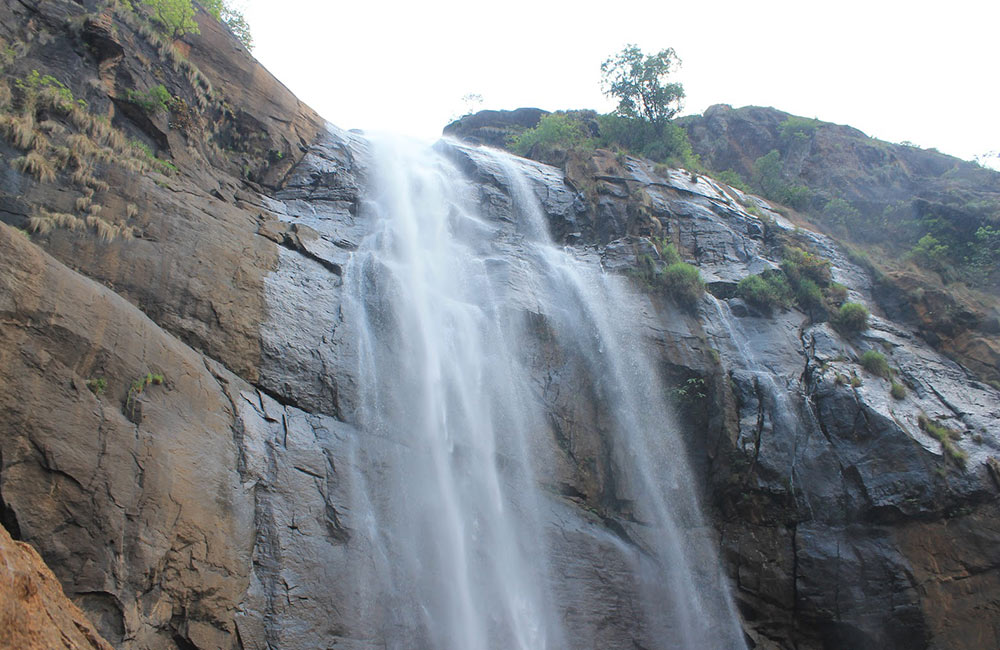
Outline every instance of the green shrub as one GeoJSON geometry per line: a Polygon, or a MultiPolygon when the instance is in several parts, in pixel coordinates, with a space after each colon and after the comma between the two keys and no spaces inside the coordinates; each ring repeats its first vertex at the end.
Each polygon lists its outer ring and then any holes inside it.
{"type": "Polygon", "coordinates": [[[148,114],[152,115],[158,112],[166,112],[174,98],[165,87],[162,83],[151,88],[145,92],[140,92],[129,89],[126,94],[128,100],[141,108],[148,114]]]}
{"type": "Polygon", "coordinates": [[[107,382],[105,378],[94,378],[86,380],[85,385],[97,396],[103,395],[107,387],[107,382]]]}
{"type": "Polygon", "coordinates": [[[858,303],[848,302],[842,305],[833,320],[834,327],[845,334],[855,334],[867,329],[868,324],[869,312],[865,306],[858,303]]]}
{"type": "Polygon", "coordinates": [[[847,296],[847,288],[843,285],[832,281],[829,286],[824,289],[824,293],[826,300],[834,306],[839,308],[844,302],[847,296]]]}
{"type": "Polygon", "coordinates": [[[725,170],[721,172],[713,173],[714,178],[719,181],[739,190],[745,193],[749,193],[751,191],[749,187],[740,175],[736,171],[730,170],[725,170]]]}
{"type": "Polygon", "coordinates": [[[828,259],[798,247],[790,246],[783,249],[784,256],[783,267],[790,280],[799,275],[812,280],[819,286],[827,286],[831,281],[831,263],[828,259]]]}
{"type": "Polygon", "coordinates": [[[860,357],[860,362],[863,368],[870,373],[885,378],[891,378],[892,372],[885,356],[879,352],[872,350],[868,350],[860,357]]]}
{"type": "Polygon", "coordinates": [[[823,308],[825,304],[822,290],[814,281],[808,278],[802,278],[795,284],[794,291],[794,295],[796,303],[803,311],[810,312],[814,310],[823,308]]]}
{"type": "Polygon", "coordinates": [[[662,261],[664,262],[667,267],[683,261],[675,246],[671,243],[661,242],[659,247],[662,261]]]}
{"type": "Polygon", "coordinates": [[[905,398],[907,394],[906,388],[903,384],[893,381],[891,385],[890,393],[893,398],[897,400],[901,400],[905,398]]]}
{"type": "Polygon", "coordinates": [[[753,167],[753,181],[765,198],[771,199],[797,209],[805,209],[811,204],[813,196],[812,190],[805,186],[793,183],[785,178],[780,152],[775,149],[755,160],[753,167]]]}
{"type": "Polygon", "coordinates": [[[607,148],[619,148],[654,161],[695,170],[701,170],[701,162],[693,151],[685,129],[669,122],[658,125],[643,119],[629,118],[613,114],[597,116],[599,131],[598,145],[607,148]]]}
{"type": "Polygon", "coordinates": [[[537,146],[548,148],[561,148],[567,150],[592,146],[585,125],[578,120],[567,115],[554,113],[543,116],[536,127],[527,130],[510,138],[509,143],[510,149],[519,155],[527,155],[537,146]]]}
{"type": "Polygon", "coordinates": [[[835,198],[828,201],[822,209],[822,217],[825,222],[834,225],[844,228],[848,227],[857,222],[860,217],[859,211],[851,204],[845,200],[840,198],[835,198]]]}
{"type": "Polygon", "coordinates": [[[197,23],[194,18],[195,11],[190,0],[142,0],[144,5],[149,6],[153,18],[159,25],[163,33],[170,38],[178,38],[186,34],[196,34],[200,33],[197,23]]]}
{"type": "Polygon", "coordinates": [[[824,123],[817,119],[807,118],[796,116],[789,116],[780,126],[780,138],[784,141],[788,142],[794,140],[806,140],[811,138],[814,132],[824,123]]]}
{"type": "Polygon", "coordinates": [[[792,292],[783,274],[779,272],[769,272],[761,275],[749,276],[741,280],[737,286],[737,292],[740,297],[749,304],[767,313],[771,313],[777,307],[788,307],[791,303],[792,292]]]}
{"type": "Polygon", "coordinates": [[[694,307],[704,294],[705,285],[696,266],[682,262],[676,262],[666,267],[662,275],[662,284],[667,294],[671,296],[679,303],[689,307],[694,307]]]}
{"type": "Polygon", "coordinates": [[[957,440],[961,438],[961,432],[953,430],[932,420],[922,413],[918,418],[919,427],[938,440],[941,444],[942,448],[946,455],[956,462],[959,466],[964,467],[968,458],[968,454],[953,444],[953,440],[957,440]]]}

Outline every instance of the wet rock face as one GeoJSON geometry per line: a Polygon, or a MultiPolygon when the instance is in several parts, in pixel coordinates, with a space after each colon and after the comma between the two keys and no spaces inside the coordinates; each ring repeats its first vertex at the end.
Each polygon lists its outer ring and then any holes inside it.
{"type": "MultiPolygon", "coordinates": [[[[119,648],[250,648],[381,647],[376,622],[392,613],[357,589],[349,573],[377,556],[347,504],[367,485],[382,482],[380,458],[396,450],[358,442],[356,325],[343,316],[344,268],[370,228],[370,145],[358,135],[327,127],[252,62],[212,23],[204,23],[190,55],[234,100],[234,134],[256,129],[268,148],[285,153],[250,183],[216,160],[179,158],[180,174],[160,181],[109,172],[109,205],[139,204],[142,237],[109,243],[73,230],[28,237],[0,223],[0,523],[15,537],[32,545],[104,639],[119,648]]],[[[699,532],[721,548],[749,638],[761,649],[1000,647],[1000,532],[996,498],[1000,475],[1000,396],[895,320],[906,306],[888,304],[883,291],[826,237],[794,229],[762,201],[698,176],[600,152],[594,159],[567,161],[568,173],[534,162],[522,163],[554,236],[582,260],[613,274],[632,275],[646,259],[659,264],[658,240],[669,240],[700,270],[710,289],[692,312],[640,284],[626,316],[657,350],[656,363],[674,394],[713,529],[699,532]],[[791,236],[832,263],[832,276],[875,313],[867,330],[850,338],[794,309],[764,315],[734,296],[740,278],[779,267],[775,233],[791,236]],[[894,400],[888,379],[866,372],[857,360],[869,348],[883,353],[907,395],[894,400]],[[927,430],[924,418],[945,428],[944,443],[927,430]]],[[[492,269],[512,286],[513,312],[525,321],[524,361],[538,375],[538,393],[552,417],[535,450],[554,458],[545,518],[558,545],[554,590],[587,595],[562,614],[583,647],[645,646],[637,589],[625,580],[641,528],[630,516],[623,475],[608,451],[597,391],[571,347],[555,343],[528,291],[519,292],[516,236],[492,269]]],[[[490,217],[513,235],[512,190],[490,157],[448,141],[438,145],[474,184],[472,192],[490,217]]],[[[50,39],[44,56],[75,71],[130,65],[130,52],[99,15],[81,24],[93,61],[50,39]]],[[[66,193],[6,167],[0,177],[0,221],[24,224],[33,201],[66,201],[66,193]]],[[[79,5],[21,3],[0,8],[6,37],[33,21],[59,26],[79,5]]],[[[754,155],[773,135],[762,118],[725,127],[746,146],[732,164],[754,155]]],[[[187,149],[183,136],[163,123],[169,148],[180,157],[187,149]]],[[[508,116],[513,126],[532,126],[538,113],[508,116]]],[[[104,647],[80,626],[80,647],[104,647]]]]}

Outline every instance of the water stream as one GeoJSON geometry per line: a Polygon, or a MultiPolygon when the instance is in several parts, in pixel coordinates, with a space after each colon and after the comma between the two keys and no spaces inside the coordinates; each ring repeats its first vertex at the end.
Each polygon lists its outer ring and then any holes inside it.
{"type": "Polygon", "coordinates": [[[359,456],[376,457],[380,470],[358,476],[351,511],[374,560],[353,570],[361,615],[390,648],[528,649],[593,647],[594,642],[566,624],[568,613],[587,606],[552,551],[559,532],[552,515],[562,502],[548,488],[558,454],[531,349],[538,349],[538,322],[544,323],[547,349],[570,351],[603,415],[601,425],[627,524],[614,538],[640,604],[634,637],[650,648],[742,648],[742,635],[706,527],[700,516],[684,454],[642,332],[626,316],[640,301],[619,278],[603,274],[598,264],[552,244],[528,164],[486,149],[468,153],[495,171],[510,204],[503,219],[483,207],[477,188],[442,149],[396,140],[375,140],[372,190],[363,209],[376,225],[345,270],[345,318],[359,325],[358,411],[359,447],[378,440],[379,454],[358,450],[359,456]]]}

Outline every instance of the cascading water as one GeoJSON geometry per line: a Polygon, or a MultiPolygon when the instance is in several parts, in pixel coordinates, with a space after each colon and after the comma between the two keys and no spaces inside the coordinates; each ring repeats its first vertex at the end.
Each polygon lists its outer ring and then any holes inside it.
{"type": "Polygon", "coordinates": [[[587,608],[578,577],[564,569],[557,520],[567,508],[550,487],[558,452],[527,341],[539,339],[538,322],[543,322],[548,349],[563,351],[589,380],[591,396],[602,413],[601,431],[614,471],[612,481],[627,525],[603,537],[623,563],[625,576],[640,600],[633,638],[645,648],[743,648],[742,635],[698,509],[680,440],[674,435],[663,388],[653,370],[643,334],[621,317],[642,306],[620,279],[602,273],[599,265],[554,246],[524,163],[496,151],[464,151],[494,169],[509,203],[499,216],[484,207],[475,186],[443,152],[404,142],[375,140],[372,189],[364,208],[376,224],[345,270],[345,321],[355,322],[359,333],[357,435],[352,466],[377,466],[377,471],[358,471],[350,505],[355,544],[364,545],[368,561],[352,568],[355,615],[364,619],[368,635],[391,648],[525,649],[598,647],[598,641],[567,621],[587,608]]]}

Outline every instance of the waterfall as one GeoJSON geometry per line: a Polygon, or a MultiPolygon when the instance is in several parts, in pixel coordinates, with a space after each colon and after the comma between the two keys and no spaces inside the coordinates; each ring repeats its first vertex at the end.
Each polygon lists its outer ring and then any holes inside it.
{"type": "MultiPolygon", "coordinates": [[[[500,190],[487,201],[448,153],[460,145],[431,148],[404,141],[374,138],[371,188],[362,210],[374,226],[345,269],[345,318],[358,329],[357,407],[353,417],[359,429],[351,464],[357,471],[350,510],[355,544],[363,544],[369,561],[352,568],[354,614],[389,648],[524,649],[606,647],[569,621],[589,607],[580,576],[564,566],[573,562],[559,524],[574,517],[625,568],[615,574],[640,602],[628,617],[633,643],[650,648],[740,648],[745,646],[708,529],[700,516],[694,487],[645,336],[627,317],[644,304],[621,278],[604,274],[593,256],[556,246],[549,237],[546,218],[535,192],[529,163],[489,150],[462,150],[494,173],[500,190]],[[594,518],[567,505],[554,481],[561,460],[544,394],[554,390],[538,370],[551,356],[585,382],[595,409],[611,475],[607,478],[623,521],[614,531],[589,522],[594,518]]],[[[600,604],[615,617],[616,605],[600,604]]]]}

